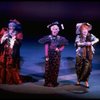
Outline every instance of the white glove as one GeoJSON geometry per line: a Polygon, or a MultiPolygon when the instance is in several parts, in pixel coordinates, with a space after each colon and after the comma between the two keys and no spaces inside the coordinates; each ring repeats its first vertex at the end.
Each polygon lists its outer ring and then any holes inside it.
{"type": "Polygon", "coordinates": [[[8,35],[6,34],[4,34],[1,39],[0,43],[2,44],[8,37],[8,35]]]}

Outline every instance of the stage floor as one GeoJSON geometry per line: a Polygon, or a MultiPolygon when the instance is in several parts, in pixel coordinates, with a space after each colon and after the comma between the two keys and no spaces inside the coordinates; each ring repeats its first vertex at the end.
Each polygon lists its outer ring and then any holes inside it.
{"type": "Polygon", "coordinates": [[[83,82],[81,86],[77,86],[75,85],[76,81],[75,64],[75,50],[74,43],[70,43],[69,45],[65,47],[64,51],[62,53],[60,69],[59,73],[58,82],[60,83],[59,86],[52,88],[54,87],[45,87],[43,86],[44,82],[44,46],[36,42],[32,41],[23,41],[23,43],[21,49],[21,63],[20,74],[24,80],[24,83],[20,84],[21,85],[16,85],[0,84],[0,98],[19,98],[17,97],[28,99],[31,97],[34,98],[39,98],[41,99],[42,97],[53,98],[57,98],[61,99],[66,98],[77,98],[82,99],[80,98],[91,99],[100,99],[100,78],[99,80],[100,72],[100,52],[99,45],[96,45],[95,48],[96,49],[95,54],[93,59],[93,63],[92,70],[89,81],[90,87],[91,88],[85,88],[83,82]]]}

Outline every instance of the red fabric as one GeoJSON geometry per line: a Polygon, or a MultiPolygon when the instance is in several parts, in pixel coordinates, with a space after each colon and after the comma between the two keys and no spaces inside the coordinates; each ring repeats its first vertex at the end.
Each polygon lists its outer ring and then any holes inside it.
{"type": "Polygon", "coordinates": [[[17,39],[22,40],[23,39],[23,35],[20,31],[20,33],[17,33],[16,38],[17,39]]]}

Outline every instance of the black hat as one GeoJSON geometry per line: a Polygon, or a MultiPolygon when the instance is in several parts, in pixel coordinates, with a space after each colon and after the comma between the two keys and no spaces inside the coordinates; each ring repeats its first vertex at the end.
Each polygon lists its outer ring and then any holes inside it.
{"type": "Polygon", "coordinates": [[[49,28],[54,25],[58,25],[59,28],[63,30],[64,29],[64,25],[59,23],[60,22],[56,21],[52,23],[48,25],[47,24],[47,28],[49,28]]]}

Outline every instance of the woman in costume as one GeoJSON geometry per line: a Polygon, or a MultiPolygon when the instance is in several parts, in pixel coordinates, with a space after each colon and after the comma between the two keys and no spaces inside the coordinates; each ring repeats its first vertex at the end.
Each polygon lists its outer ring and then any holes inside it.
{"type": "Polygon", "coordinates": [[[20,29],[21,29],[21,28],[20,24],[21,25],[15,18],[14,20],[10,20],[10,22],[8,24],[8,29],[7,27],[5,31],[4,31],[2,36],[0,40],[0,45],[2,45],[3,52],[2,54],[3,58],[4,58],[1,66],[2,68],[0,75],[0,77],[1,83],[12,84],[18,84],[22,83],[21,79],[20,78],[19,72],[20,62],[20,50],[21,42],[23,38],[23,35],[20,29]]]}
{"type": "Polygon", "coordinates": [[[51,33],[50,35],[45,36],[39,40],[40,43],[45,44],[45,81],[44,86],[53,87],[57,86],[59,83],[57,81],[59,70],[60,65],[61,53],[63,51],[64,47],[68,42],[66,38],[65,40],[65,37],[63,37],[59,35],[58,35],[60,31],[60,30],[64,29],[63,24],[61,24],[58,22],[54,22],[50,24],[46,27],[50,29],[51,33]]]}
{"type": "Polygon", "coordinates": [[[93,46],[95,44],[100,40],[95,36],[89,32],[92,28],[92,25],[88,23],[79,23],[77,24],[76,25],[76,34],[77,34],[75,42],[76,46],[76,64],[75,69],[76,67],[77,81],[77,85],[80,85],[80,82],[85,82],[85,86],[88,88],[89,88],[89,84],[88,82],[89,78],[92,68],[92,63],[93,55],[95,50],[93,46]]]}

